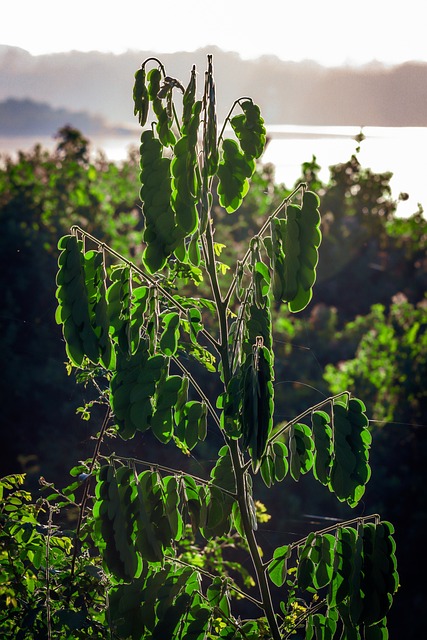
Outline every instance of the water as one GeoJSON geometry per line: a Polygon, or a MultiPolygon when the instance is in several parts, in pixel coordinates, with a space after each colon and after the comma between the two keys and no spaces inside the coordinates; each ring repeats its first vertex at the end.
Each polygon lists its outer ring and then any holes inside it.
{"type": "MultiPolygon", "coordinates": [[[[398,214],[404,216],[410,215],[416,211],[419,202],[427,212],[427,127],[363,127],[365,138],[360,144],[360,150],[357,155],[362,166],[379,173],[388,171],[393,173],[390,183],[393,197],[397,199],[401,191],[409,195],[408,200],[399,203],[398,214]]],[[[276,169],[276,180],[290,186],[299,177],[301,164],[312,159],[312,155],[316,155],[317,163],[321,166],[320,177],[325,182],[329,177],[329,166],[348,160],[355,151],[358,145],[354,138],[360,131],[360,127],[345,126],[333,127],[280,126],[268,127],[272,138],[263,158],[264,162],[272,162],[276,169]]]]}
{"type": "MultiPolygon", "coordinates": [[[[401,191],[409,194],[408,200],[399,203],[398,214],[404,216],[414,213],[419,202],[427,211],[427,127],[363,127],[364,140],[361,144],[358,157],[363,167],[379,172],[389,171],[393,173],[391,184],[393,197],[397,199],[401,191]]],[[[329,177],[329,166],[348,160],[355,151],[358,143],[353,138],[361,131],[359,126],[316,126],[268,125],[268,133],[271,139],[263,158],[263,162],[271,162],[275,165],[276,181],[285,183],[288,188],[298,179],[302,162],[310,161],[314,154],[321,168],[320,177],[325,182],[329,177]]],[[[118,136],[90,136],[93,151],[101,149],[110,161],[120,161],[126,159],[129,148],[139,144],[139,135],[137,130],[134,135],[118,136]]],[[[2,137],[0,141],[0,153],[15,154],[17,150],[29,150],[37,143],[50,150],[56,145],[56,139],[45,137],[2,137]]]]}

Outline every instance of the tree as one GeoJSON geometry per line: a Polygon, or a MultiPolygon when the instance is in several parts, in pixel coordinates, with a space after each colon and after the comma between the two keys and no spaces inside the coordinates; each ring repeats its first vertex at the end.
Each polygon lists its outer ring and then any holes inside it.
{"type": "MultiPolygon", "coordinates": [[[[54,607],[50,582],[45,590],[49,601],[46,619],[48,638],[56,630],[67,629],[77,637],[87,627],[96,638],[98,623],[108,626],[111,638],[288,638],[304,628],[305,638],[387,638],[386,619],[398,582],[392,525],[375,514],[346,521],[276,548],[270,558],[264,559],[256,533],[269,516],[254,496],[261,482],[268,488],[290,478],[297,482],[309,472],[341,502],[355,508],[361,499],[370,476],[369,455],[371,440],[364,403],[343,389],[284,423],[275,421],[272,307],[278,303],[292,315],[303,311],[311,301],[321,240],[319,198],[301,182],[262,222],[235,266],[222,261],[227,249],[215,240],[214,192],[224,215],[233,215],[241,206],[267,138],[260,110],[249,97],[236,100],[220,133],[217,129],[212,61],[209,56],[202,99],[196,99],[196,71],[193,67],[187,87],[167,75],[160,61],[148,58],[134,76],[135,112],[142,126],[140,158],[144,248],[141,263],[129,259],[85,229],[75,225],[60,239],[57,281],[57,321],[62,327],[70,369],[77,369],[80,380],[93,383],[105,415],[97,435],[93,457],[70,470],[76,481],[60,493],[47,484],[43,505],[48,514],[46,549],[51,549],[53,508],[78,507],[78,521],[72,539],[71,567],[63,589],[67,604],[54,607]],[[172,467],[161,453],[158,460],[142,460],[128,454],[134,440],[142,437],[182,456],[181,466],[172,467]],[[99,576],[105,592],[105,612],[91,615],[83,593],[84,571],[99,576]],[[206,475],[195,474],[194,452],[219,441],[221,445],[206,475]],[[236,614],[250,604],[261,613],[247,617],[236,614]],[[207,385],[199,385],[199,370],[208,372],[207,385]],[[244,553],[253,561],[250,573],[245,566],[244,553]],[[83,494],[78,504],[74,493],[83,485],[83,494]],[[210,295],[196,294],[202,282],[210,295]],[[146,127],[150,112],[156,121],[146,127]],[[257,595],[248,590],[253,581],[257,595]]],[[[5,544],[20,553],[29,539],[6,515],[24,508],[11,497],[6,510],[5,544]]],[[[17,483],[6,479],[3,486],[12,491],[17,483]]],[[[48,558],[44,569],[50,581],[48,558]]],[[[27,528],[34,534],[34,518],[27,528]]]]}
{"type": "Polygon", "coordinates": [[[81,446],[82,436],[79,430],[80,419],[75,418],[73,383],[65,370],[61,331],[55,323],[55,277],[57,269],[57,239],[74,223],[84,225],[86,229],[122,251],[128,247],[120,239],[140,237],[141,225],[138,206],[138,162],[131,157],[124,166],[116,166],[100,156],[89,161],[88,143],[79,132],[66,127],[57,134],[58,147],[51,152],[44,150],[38,145],[31,152],[21,152],[16,160],[4,157],[0,170],[0,221],[3,232],[0,237],[2,264],[0,284],[3,295],[2,312],[0,318],[0,360],[3,372],[2,405],[3,442],[1,464],[4,473],[15,473],[20,455],[30,462],[23,468],[36,467],[51,480],[62,481],[64,469],[69,468],[77,457],[86,457],[91,450],[81,446]],[[74,419],[73,428],[58,433],[58,423],[67,425],[74,419]],[[51,412],[51,397],[57,400],[57,412],[51,412]]]}

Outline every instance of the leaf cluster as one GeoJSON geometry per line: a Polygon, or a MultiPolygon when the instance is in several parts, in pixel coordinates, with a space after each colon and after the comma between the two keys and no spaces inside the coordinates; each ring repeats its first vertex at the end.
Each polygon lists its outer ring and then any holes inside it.
{"type": "MultiPolygon", "coordinates": [[[[398,585],[391,525],[376,518],[374,524],[362,518],[355,529],[343,524],[334,531],[314,532],[297,545],[280,545],[266,563],[256,537],[260,520],[254,493],[255,479],[261,477],[267,488],[290,477],[297,483],[308,471],[340,501],[354,508],[361,499],[370,476],[369,454],[371,441],[365,403],[342,390],[284,424],[275,425],[275,361],[272,314],[275,304],[286,303],[290,313],[302,312],[312,300],[322,237],[319,197],[303,183],[297,185],[261,223],[226,281],[220,277],[229,268],[218,259],[225,244],[214,241],[217,204],[228,217],[241,207],[267,138],[259,108],[248,98],[235,101],[223,129],[218,135],[212,60],[209,55],[202,100],[196,100],[196,73],[193,67],[187,87],[167,74],[159,61],[149,58],[136,73],[134,89],[135,112],[142,127],[140,152],[141,244],[138,261],[130,259],[76,224],[59,240],[56,319],[62,330],[70,365],[86,383],[93,382],[106,413],[90,464],[78,471],[83,487],[67,585],[67,609],[58,612],[51,604],[53,588],[49,563],[54,556],[53,505],[74,504],[78,481],[46,498],[47,534],[37,542],[45,545],[45,627],[50,635],[56,624],[91,628],[86,618],[77,624],[81,579],[79,572],[84,554],[97,558],[88,573],[102,572],[104,607],[93,617],[92,636],[98,631],[97,623],[108,625],[110,636],[135,639],[156,638],[285,638],[304,625],[307,637],[333,637],[340,623],[345,634],[369,638],[384,632],[386,616],[398,585]],[[173,444],[188,457],[214,430],[223,443],[203,478],[162,464],[104,452],[105,441],[110,435],[125,443],[152,434],[160,445],[173,444]],[[249,556],[258,593],[255,598],[228,575],[234,571],[247,587],[250,581],[243,562],[225,559],[226,548],[237,548],[249,556]],[[236,615],[231,593],[259,608],[260,615],[247,621],[236,615]],[[279,613],[275,611],[271,590],[287,583],[279,613]],[[182,288],[202,282],[208,295],[185,294],[182,288]],[[297,594],[314,593],[312,602],[298,605],[297,594]],[[286,564],[295,550],[296,563],[289,573],[286,564]],[[202,365],[204,376],[199,380],[192,365],[202,365]],[[208,559],[217,542],[216,565],[208,559]],[[200,550],[193,558],[187,554],[192,545],[200,550]],[[228,122],[234,138],[224,137],[228,122]],[[212,388],[221,389],[212,402],[212,388]]],[[[93,590],[89,602],[95,611],[93,590]]]]}

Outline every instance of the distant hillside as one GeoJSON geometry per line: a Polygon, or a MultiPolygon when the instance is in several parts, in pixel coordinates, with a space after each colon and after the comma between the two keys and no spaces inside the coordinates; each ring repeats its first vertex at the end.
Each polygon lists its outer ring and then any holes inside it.
{"type": "MultiPolygon", "coordinates": [[[[203,77],[208,53],[213,54],[216,80],[219,118],[223,119],[235,98],[249,94],[260,106],[266,122],[270,124],[385,126],[427,126],[427,64],[409,63],[389,68],[376,63],[360,67],[327,68],[310,61],[298,63],[283,61],[274,56],[266,56],[252,60],[242,60],[237,53],[223,51],[214,46],[192,52],[181,52],[173,54],[156,54],[165,65],[167,73],[187,83],[192,63],[197,65],[200,91],[203,85],[203,77]]],[[[149,51],[129,52],[119,55],[96,52],[85,53],[79,52],[34,56],[21,49],[0,45],[0,100],[14,99],[28,99],[49,104],[55,109],[67,108],[71,111],[99,114],[108,121],[134,125],[132,90],[134,73],[144,59],[154,54],[149,51]]]]}
{"type": "Polygon", "coordinates": [[[4,136],[33,135],[49,136],[55,134],[57,130],[65,125],[71,125],[87,135],[91,135],[103,133],[124,133],[128,131],[123,128],[112,127],[106,124],[103,118],[91,115],[84,111],[73,112],[64,108],[53,108],[49,104],[27,99],[8,98],[5,102],[0,102],[0,135],[4,136]]]}

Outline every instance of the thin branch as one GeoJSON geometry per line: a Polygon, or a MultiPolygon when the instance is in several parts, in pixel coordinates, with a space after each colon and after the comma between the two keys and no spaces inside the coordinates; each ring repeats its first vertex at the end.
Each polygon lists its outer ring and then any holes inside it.
{"type": "Polygon", "coordinates": [[[239,312],[238,317],[236,321],[236,328],[234,341],[232,353],[231,355],[230,366],[232,373],[234,370],[234,364],[236,356],[238,346],[239,342],[239,337],[241,328],[243,321],[245,309],[248,302],[248,300],[251,290],[249,287],[246,290],[244,299],[241,304],[239,308],[239,312]]]}
{"type": "MultiPolygon", "coordinates": [[[[98,240],[98,239],[76,225],[71,226],[71,232],[76,232],[80,233],[99,246],[102,250],[107,252],[128,266],[144,280],[157,289],[161,294],[164,297],[180,311],[186,316],[187,311],[186,308],[179,303],[159,282],[157,279],[149,275],[137,266],[131,261],[120,254],[105,243],[98,240]]],[[[219,344],[211,334],[205,329],[201,329],[200,333],[213,345],[215,349],[219,352],[219,344]]]]}
{"type": "MultiPolygon", "coordinates": [[[[176,562],[182,565],[187,567],[192,568],[211,580],[214,580],[216,576],[198,566],[192,564],[182,560],[178,558],[173,558],[169,556],[165,556],[165,559],[169,559],[173,562],[176,562]]],[[[228,583],[229,589],[234,591],[246,599],[254,604],[261,609],[263,610],[262,603],[255,598],[246,593],[238,587],[233,584],[228,583]]]]}
{"type": "Polygon", "coordinates": [[[109,460],[113,459],[134,464],[134,465],[138,464],[153,469],[166,472],[178,476],[188,475],[196,482],[208,486],[217,488],[218,490],[236,500],[238,495],[214,483],[210,480],[203,479],[191,473],[186,473],[181,470],[179,470],[160,464],[131,457],[114,455],[109,457],[109,460]]]}
{"type": "Polygon", "coordinates": [[[164,77],[165,75],[165,70],[164,66],[161,61],[157,58],[153,56],[146,58],[143,62],[141,66],[141,68],[151,61],[155,61],[159,66],[164,77]]]}
{"type": "Polygon", "coordinates": [[[286,640],[294,634],[297,627],[301,625],[304,620],[314,613],[315,613],[325,606],[326,602],[326,598],[322,600],[306,610],[302,615],[298,617],[294,625],[291,630],[284,636],[284,640],[286,640]]]}
{"type": "Polygon", "coordinates": [[[172,356],[173,361],[189,379],[192,385],[208,408],[208,409],[218,428],[220,428],[220,421],[214,408],[204,392],[198,384],[192,375],[181,362],[178,358],[172,356]]]}
{"type": "MultiPolygon", "coordinates": [[[[336,523],[325,528],[321,530],[316,531],[316,535],[320,535],[349,526],[355,523],[364,523],[369,520],[374,519],[378,520],[380,518],[379,514],[372,514],[368,516],[359,516],[349,520],[342,522],[336,523]]],[[[290,547],[292,550],[304,544],[307,539],[307,536],[298,541],[291,543],[290,547]]]]}
{"type": "Polygon", "coordinates": [[[323,400],[304,411],[295,418],[291,420],[272,435],[268,440],[268,444],[270,444],[277,440],[280,436],[297,423],[308,415],[319,409],[324,405],[333,403],[334,400],[343,396],[344,395],[349,395],[349,391],[344,391],[323,400]]]}
{"type": "MultiPolygon", "coordinates": [[[[300,182],[294,189],[281,203],[266,220],[257,234],[253,237],[252,241],[261,239],[267,229],[274,218],[278,216],[280,212],[284,209],[298,192],[299,191],[306,188],[306,182],[300,182]]],[[[224,299],[224,301],[227,305],[236,286],[237,281],[237,277],[235,273],[231,284],[228,291],[224,299]]],[[[251,250],[249,247],[243,258],[239,263],[240,268],[244,266],[248,260],[251,254],[251,250]]]]}
{"type": "Polygon", "coordinates": [[[228,113],[225,119],[219,135],[218,138],[218,142],[220,141],[224,133],[227,124],[236,105],[240,103],[241,100],[250,100],[252,103],[252,98],[243,96],[235,100],[228,113]]]}
{"type": "MultiPolygon", "coordinates": [[[[315,532],[316,535],[322,535],[338,529],[344,528],[353,524],[357,524],[364,523],[369,520],[374,519],[380,522],[380,515],[375,513],[367,516],[359,516],[349,520],[341,522],[335,524],[315,532]]],[[[307,541],[308,536],[306,536],[299,540],[294,542],[289,545],[289,549],[292,551],[297,548],[303,545],[307,541]]],[[[267,569],[269,565],[273,562],[274,558],[272,558],[267,562],[263,564],[264,568],[267,569]]]]}

